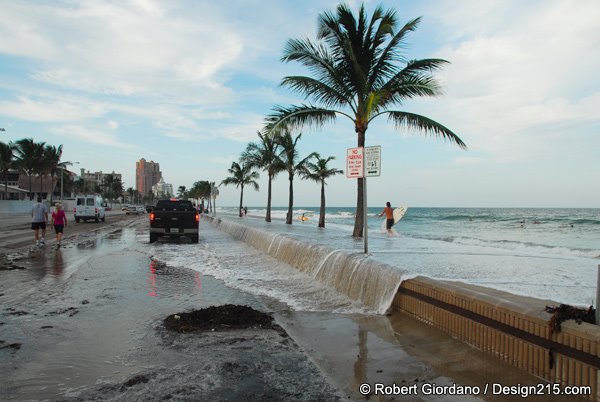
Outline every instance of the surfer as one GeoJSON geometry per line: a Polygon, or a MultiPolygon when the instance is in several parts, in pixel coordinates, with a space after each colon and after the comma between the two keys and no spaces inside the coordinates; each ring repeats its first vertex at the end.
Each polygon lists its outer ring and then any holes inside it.
{"type": "Polygon", "coordinates": [[[388,234],[393,234],[391,229],[394,223],[393,210],[391,207],[391,203],[388,201],[387,203],[386,201],[386,206],[382,212],[380,213],[378,217],[382,217],[385,213],[386,217],[386,227],[388,234]]]}

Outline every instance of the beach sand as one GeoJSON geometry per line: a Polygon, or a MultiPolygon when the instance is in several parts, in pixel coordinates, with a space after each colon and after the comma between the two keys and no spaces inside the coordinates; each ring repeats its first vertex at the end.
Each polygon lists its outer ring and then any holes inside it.
{"type": "MultiPolygon", "coordinates": [[[[416,394],[405,396],[362,396],[359,391],[360,384],[413,387],[420,391],[425,384],[482,386],[491,382],[505,384],[534,384],[540,381],[409,317],[399,314],[388,317],[293,311],[283,304],[272,301],[267,304],[260,298],[225,286],[221,281],[194,271],[155,262],[148,253],[140,252],[139,244],[147,241],[147,222],[145,216],[109,219],[106,225],[87,226],[98,230],[69,231],[62,249],[3,246],[0,275],[0,400],[253,400],[394,400],[421,401],[456,400],[464,401],[488,399],[480,396],[448,396],[416,394]],[[180,333],[166,330],[163,324],[164,318],[184,312],[224,304],[244,305],[271,315],[282,329],[251,328],[180,333]]],[[[4,228],[1,235],[20,237],[18,224],[11,229],[4,228]]],[[[201,231],[217,230],[208,223],[201,222],[201,231]]],[[[522,400],[517,396],[495,400],[522,400]]]]}

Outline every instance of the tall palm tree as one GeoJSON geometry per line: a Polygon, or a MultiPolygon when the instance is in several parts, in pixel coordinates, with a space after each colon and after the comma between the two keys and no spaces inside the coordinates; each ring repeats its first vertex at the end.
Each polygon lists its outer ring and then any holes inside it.
{"type": "Polygon", "coordinates": [[[12,168],[15,162],[14,154],[15,146],[12,142],[5,143],[0,141],[0,172],[4,178],[4,190],[5,194],[4,199],[8,201],[8,177],[10,169],[12,168]]]}
{"type": "MultiPolygon", "coordinates": [[[[396,128],[407,128],[446,139],[464,149],[466,144],[451,130],[429,118],[418,114],[392,109],[397,106],[403,106],[404,102],[416,97],[441,95],[441,88],[432,73],[448,62],[441,59],[408,60],[403,56],[407,35],[418,27],[421,18],[413,19],[399,29],[395,11],[376,8],[369,20],[363,4],[355,17],[347,5],[340,4],[335,13],[326,11],[319,16],[317,42],[306,39],[289,39],[281,61],[286,62],[296,61],[307,67],[313,76],[285,76],[281,84],[315,101],[316,105],[276,106],[273,113],[266,119],[269,129],[276,129],[280,127],[301,128],[306,125],[321,126],[325,123],[335,121],[338,115],[350,119],[354,125],[358,147],[364,147],[366,132],[372,120],[384,114],[394,123],[396,128]]],[[[353,236],[361,238],[363,231],[363,179],[357,179],[357,210],[353,236]]]]}
{"type": "MultiPolygon", "coordinates": [[[[64,162],[62,164],[60,161],[62,154],[62,144],[57,147],[50,145],[45,145],[43,152],[43,161],[42,176],[47,173],[50,174],[51,184],[54,184],[54,177],[58,177],[58,172],[61,167],[65,167],[64,162]]],[[[52,202],[54,190],[54,186],[51,185],[50,196],[52,202]]],[[[40,177],[40,192],[42,191],[42,187],[43,177],[40,177]]]]}
{"type": "Polygon", "coordinates": [[[311,180],[321,184],[321,196],[320,211],[318,227],[325,227],[325,208],[326,204],[325,199],[325,191],[326,179],[327,179],[343,172],[342,170],[328,167],[327,164],[336,158],[331,156],[325,159],[321,158],[321,156],[316,152],[313,157],[316,162],[307,161],[304,167],[300,172],[300,176],[305,179],[311,180]]]}
{"type": "Polygon", "coordinates": [[[259,173],[253,170],[253,167],[240,161],[241,165],[235,162],[234,161],[228,171],[232,175],[221,182],[222,185],[235,185],[235,187],[241,189],[240,195],[239,214],[240,218],[242,215],[244,186],[251,185],[257,192],[259,189],[259,185],[256,181],[259,177],[259,173]]]}
{"type": "Polygon", "coordinates": [[[34,173],[39,173],[43,172],[43,155],[45,142],[36,143],[31,137],[19,140],[15,143],[16,147],[17,164],[20,170],[26,173],[29,178],[29,198],[33,200],[32,181],[32,177],[34,173]]]}
{"type": "Polygon", "coordinates": [[[132,203],[133,203],[133,201],[136,190],[131,187],[129,187],[128,189],[127,187],[126,193],[129,197],[129,202],[132,203]]]}
{"type": "Polygon", "coordinates": [[[278,153],[280,145],[276,142],[276,136],[263,134],[259,130],[257,133],[260,141],[250,143],[242,154],[242,159],[249,165],[266,171],[268,175],[268,184],[267,209],[265,219],[266,222],[271,222],[272,180],[277,174],[285,169],[278,153]]]}
{"type": "Polygon", "coordinates": [[[312,153],[299,161],[299,152],[297,144],[303,134],[299,133],[294,140],[290,132],[286,130],[285,132],[277,134],[275,138],[281,149],[279,154],[279,158],[282,162],[284,169],[288,172],[289,188],[289,192],[288,211],[286,217],[286,224],[292,224],[293,204],[293,180],[295,175],[304,168],[305,163],[309,158],[313,157],[315,153],[312,153]]]}
{"type": "Polygon", "coordinates": [[[212,212],[215,213],[216,211],[216,199],[219,194],[219,192],[218,187],[217,187],[215,182],[210,182],[211,188],[212,209],[212,212]]]}

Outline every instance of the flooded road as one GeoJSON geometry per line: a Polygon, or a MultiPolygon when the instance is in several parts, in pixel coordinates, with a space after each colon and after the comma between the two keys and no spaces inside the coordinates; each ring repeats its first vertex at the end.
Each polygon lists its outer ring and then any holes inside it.
{"type": "MultiPolygon", "coordinates": [[[[59,250],[49,247],[9,254],[0,273],[0,400],[251,400],[365,400],[358,391],[361,384],[421,386],[428,384],[460,384],[483,387],[486,383],[533,384],[541,381],[409,317],[398,314],[390,316],[374,315],[340,295],[242,242],[237,241],[205,221],[201,223],[200,244],[162,242],[148,244],[147,220],[141,219],[129,225],[99,233],[80,233],[59,250]],[[261,328],[180,334],[166,331],[161,323],[166,316],[214,305],[243,304],[271,314],[290,336],[261,328]]],[[[426,395],[418,394],[401,397],[408,401],[522,400],[518,396],[499,399],[477,396],[426,395]]]]}
{"type": "Polygon", "coordinates": [[[312,395],[335,395],[335,391],[300,351],[294,342],[273,331],[251,329],[232,332],[204,334],[171,334],[162,329],[162,320],[168,315],[209,306],[230,303],[243,304],[264,310],[264,306],[253,297],[226,287],[220,281],[192,270],[169,266],[152,258],[152,247],[147,244],[147,231],[143,224],[136,227],[120,229],[100,237],[81,236],[72,244],[58,250],[47,247],[36,251],[28,258],[17,258],[11,263],[22,268],[0,272],[0,339],[3,345],[20,345],[0,348],[0,400],[87,399],[129,400],[134,399],[172,399],[172,394],[184,399],[197,399],[198,394],[216,400],[234,398],[237,393],[256,394],[256,401],[277,390],[269,384],[269,376],[279,371],[288,385],[282,395],[303,388],[314,381],[321,386],[312,395]],[[253,380],[248,386],[233,390],[227,380],[235,381],[238,376],[253,380]],[[283,372],[290,367],[299,366],[301,375],[283,372]]]}

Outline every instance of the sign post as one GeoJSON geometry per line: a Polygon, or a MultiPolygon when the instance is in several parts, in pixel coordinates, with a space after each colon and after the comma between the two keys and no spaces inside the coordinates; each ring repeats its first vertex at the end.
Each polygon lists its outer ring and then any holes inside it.
{"type": "Polygon", "coordinates": [[[381,146],[365,147],[351,148],[347,149],[346,172],[348,178],[363,178],[363,194],[364,248],[364,253],[368,255],[368,215],[367,211],[368,207],[367,198],[367,177],[381,176],[381,146]]]}

